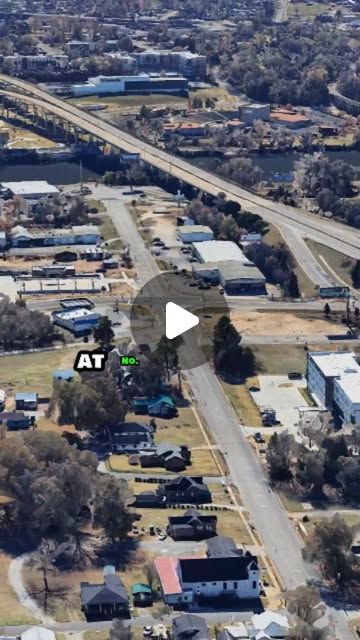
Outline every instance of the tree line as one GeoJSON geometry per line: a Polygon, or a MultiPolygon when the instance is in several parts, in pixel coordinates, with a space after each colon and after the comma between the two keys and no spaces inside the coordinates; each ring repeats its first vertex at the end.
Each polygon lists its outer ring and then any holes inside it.
{"type": "Polygon", "coordinates": [[[128,495],[127,484],[123,481],[119,481],[110,476],[97,474],[97,458],[93,453],[79,451],[57,433],[34,430],[2,440],[0,451],[0,491],[12,499],[9,503],[3,505],[0,512],[1,530],[1,538],[4,543],[11,537],[23,544],[37,544],[42,538],[49,538],[61,541],[70,536],[79,537],[85,519],[102,528],[114,540],[125,537],[132,525],[132,517],[125,505],[128,495]]]}
{"type": "Polygon", "coordinates": [[[7,351],[21,350],[45,347],[50,345],[56,340],[61,340],[62,336],[54,326],[48,316],[38,311],[29,310],[21,299],[16,303],[10,302],[8,297],[0,299],[0,350],[7,351]]]}

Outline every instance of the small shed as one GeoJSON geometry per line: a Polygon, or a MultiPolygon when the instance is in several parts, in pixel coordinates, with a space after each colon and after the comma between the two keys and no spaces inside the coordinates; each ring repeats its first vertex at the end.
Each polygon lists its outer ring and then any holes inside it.
{"type": "Polygon", "coordinates": [[[133,605],[139,607],[143,607],[152,606],[153,602],[153,596],[151,588],[148,584],[140,583],[135,583],[131,589],[133,600],[133,605]]]}
{"type": "Polygon", "coordinates": [[[59,381],[72,381],[74,378],[75,373],[73,369],[68,369],[60,370],[62,369],[57,369],[53,371],[53,379],[59,381]]]}
{"type": "Polygon", "coordinates": [[[16,409],[23,410],[36,410],[38,405],[38,398],[37,393],[33,392],[20,392],[15,394],[15,403],[16,409]]]}

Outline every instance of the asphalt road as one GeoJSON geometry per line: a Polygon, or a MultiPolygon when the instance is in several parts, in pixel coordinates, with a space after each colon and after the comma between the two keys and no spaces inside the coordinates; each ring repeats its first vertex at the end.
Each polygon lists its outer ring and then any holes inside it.
{"type": "MultiPolygon", "coordinates": [[[[242,501],[249,512],[253,523],[261,538],[267,552],[272,559],[281,577],[286,589],[291,589],[315,577],[314,568],[305,564],[301,554],[301,540],[290,523],[287,514],[275,494],[270,488],[257,458],[246,438],[244,431],[232,407],[223,392],[218,380],[209,364],[185,372],[199,409],[215,439],[226,458],[232,480],[239,489],[242,501]]],[[[93,195],[104,200],[116,228],[123,240],[129,243],[143,283],[148,278],[159,274],[158,267],[145,246],[134,221],[125,206],[118,200],[106,198],[108,191],[104,191],[104,187],[100,187],[93,195]]],[[[348,625],[344,612],[328,608],[327,613],[333,621],[340,640],[354,640],[354,636],[348,625]]]]}
{"type": "Polygon", "coordinates": [[[27,103],[49,112],[102,139],[115,147],[130,152],[139,153],[143,160],[196,187],[214,195],[221,191],[244,206],[248,211],[253,212],[272,222],[280,228],[285,224],[291,224],[294,230],[356,259],[360,259],[360,235],[359,231],[327,219],[265,199],[197,167],[179,158],[141,141],[93,115],[89,114],[27,82],[4,75],[0,75],[0,83],[5,87],[0,93],[27,103]]]}
{"type": "Polygon", "coordinates": [[[325,272],[321,265],[316,259],[313,253],[309,248],[300,233],[296,231],[289,225],[285,225],[281,228],[281,232],[290,250],[295,257],[299,265],[312,282],[320,287],[324,287],[335,286],[339,284],[335,279],[325,272]]]}

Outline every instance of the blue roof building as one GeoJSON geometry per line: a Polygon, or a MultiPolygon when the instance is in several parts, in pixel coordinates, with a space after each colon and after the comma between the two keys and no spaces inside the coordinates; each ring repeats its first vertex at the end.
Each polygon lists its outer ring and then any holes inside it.
{"type": "Polygon", "coordinates": [[[33,392],[19,392],[15,394],[15,403],[16,409],[31,410],[37,409],[38,402],[38,398],[37,393],[33,392]]]}
{"type": "Polygon", "coordinates": [[[73,369],[65,369],[63,370],[59,369],[55,369],[53,372],[53,377],[55,380],[64,381],[72,381],[74,377],[75,373],[73,369]]]}

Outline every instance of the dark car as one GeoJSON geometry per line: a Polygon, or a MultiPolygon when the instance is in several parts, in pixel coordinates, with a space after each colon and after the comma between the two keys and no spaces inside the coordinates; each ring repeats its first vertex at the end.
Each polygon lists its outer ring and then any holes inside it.
{"type": "Polygon", "coordinates": [[[265,441],[261,433],[260,432],[256,432],[254,435],[254,439],[256,443],[261,444],[265,442],[265,441]]]}

